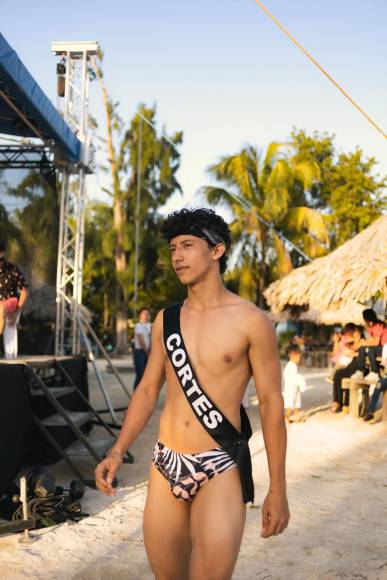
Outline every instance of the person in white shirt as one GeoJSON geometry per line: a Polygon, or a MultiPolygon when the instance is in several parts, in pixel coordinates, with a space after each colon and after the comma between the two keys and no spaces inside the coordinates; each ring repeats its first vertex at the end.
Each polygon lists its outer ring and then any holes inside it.
{"type": "Polygon", "coordinates": [[[135,326],[134,333],[134,362],[136,375],[133,389],[136,389],[144,373],[150,351],[151,339],[151,333],[150,312],[148,308],[142,308],[139,313],[139,319],[135,326]]]}
{"type": "Polygon", "coordinates": [[[288,361],[284,368],[283,375],[283,380],[284,386],[283,391],[285,411],[285,417],[288,422],[295,420],[299,420],[300,416],[300,410],[302,406],[301,393],[305,391],[306,385],[304,377],[298,372],[298,367],[301,357],[301,351],[297,345],[290,345],[287,350],[288,361]]]}

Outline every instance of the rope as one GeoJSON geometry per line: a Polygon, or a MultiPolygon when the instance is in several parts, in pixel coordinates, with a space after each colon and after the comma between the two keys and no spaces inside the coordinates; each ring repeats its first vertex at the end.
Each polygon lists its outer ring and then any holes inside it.
{"type": "MultiPolygon", "coordinates": [[[[161,133],[161,137],[173,147],[177,153],[180,153],[178,149],[178,146],[166,135],[164,131],[161,133]]],[[[156,131],[157,131],[157,127],[150,120],[145,117],[139,112],[137,112],[137,115],[145,122],[156,131]]]]}
{"type": "MultiPolygon", "coordinates": [[[[312,262],[312,259],[307,255],[297,246],[278,230],[275,227],[272,223],[270,223],[257,213],[256,214],[257,219],[267,227],[275,232],[278,237],[285,243],[289,245],[300,255],[308,262],[312,262]]],[[[244,209],[249,211],[253,209],[253,205],[248,201],[229,191],[228,194],[231,197],[244,209]]]]}
{"type": "Polygon", "coordinates": [[[256,4],[271,18],[274,22],[307,57],[336,87],[351,103],[377,130],[386,139],[387,135],[377,124],[354,100],[317,61],[296,39],[263,4],[260,0],[255,0],[256,4]]]}

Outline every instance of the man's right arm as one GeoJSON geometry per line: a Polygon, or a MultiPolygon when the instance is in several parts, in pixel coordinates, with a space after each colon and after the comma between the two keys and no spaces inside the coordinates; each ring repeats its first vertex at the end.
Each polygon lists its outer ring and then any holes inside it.
{"type": "Polygon", "coordinates": [[[152,415],[157,404],[160,391],[165,381],[165,353],[162,341],[162,312],[158,312],[152,331],[152,350],[144,374],[129,403],[124,422],[118,438],[109,455],[97,467],[95,471],[97,488],[107,495],[116,495],[112,485],[115,475],[122,462],[123,456],[143,430],[152,415]]]}

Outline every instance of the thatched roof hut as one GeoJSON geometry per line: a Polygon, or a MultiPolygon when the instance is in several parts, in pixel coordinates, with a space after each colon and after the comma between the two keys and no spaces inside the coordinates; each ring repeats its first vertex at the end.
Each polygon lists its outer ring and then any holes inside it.
{"type": "Polygon", "coordinates": [[[268,287],[264,294],[274,315],[278,315],[287,311],[298,311],[302,318],[315,319],[326,324],[341,322],[352,314],[356,316],[360,306],[381,291],[384,298],[387,298],[387,216],[382,216],[356,236],[328,255],[314,260],[312,263],[294,270],[268,287]],[[316,312],[314,317],[312,311],[316,312]]]}
{"type": "Polygon", "coordinates": [[[365,305],[351,303],[336,310],[331,310],[319,311],[315,309],[294,307],[286,309],[280,312],[269,311],[268,314],[271,319],[275,322],[284,322],[290,320],[297,320],[314,322],[316,324],[334,325],[337,324],[344,325],[350,322],[360,325],[364,323],[362,313],[365,307],[365,305]]]}

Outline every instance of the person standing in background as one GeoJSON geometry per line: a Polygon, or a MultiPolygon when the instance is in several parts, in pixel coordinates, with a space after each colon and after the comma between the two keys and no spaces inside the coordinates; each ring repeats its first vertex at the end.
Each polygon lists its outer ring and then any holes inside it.
{"type": "Polygon", "coordinates": [[[284,384],[284,393],[283,391],[285,410],[285,417],[288,422],[300,420],[300,413],[302,405],[301,398],[301,394],[306,390],[306,383],[304,377],[299,373],[298,368],[301,358],[301,351],[298,345],[292,343],[287,350],[288,361],[284,368],[283,374],[284,384]]]}
{"type": "Polygon", "coordinates": [[[133,389],[136,389],[144,373],[150,351],[151,337],[151,331],[150,312],[148,308],[144,307],[139,311],[138,321],[135,326],[134,333],[134,361],[136,376],[133,389]]]}
{"type": "Polygon", "coordinates": [[[13,358],[17,356],[17,324],[22,310],[28,297],[28,293],[27,289],[28,285],[23,275],[18,267],[11,263],[6,261],[6,245],[2,241],[0,244],[0,336],[4,334],[4,348],[6,358],[13,358]]]}

